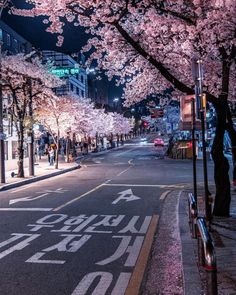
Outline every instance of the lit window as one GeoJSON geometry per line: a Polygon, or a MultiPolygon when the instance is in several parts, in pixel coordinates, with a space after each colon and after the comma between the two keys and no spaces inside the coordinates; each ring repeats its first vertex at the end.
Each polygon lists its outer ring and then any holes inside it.
{"type": "Polygon", "coordinates": [[[1,28],[0,30],[0,41],[4,40],[3,39],[3,33],[1,28]]]}
{"type": "Polygon", "coordinates": [[[18,42],[15,38],[14,40],[14,46],[17,50],[18,46],[18,42]]]}
{"type": "Polygon", "coordinates": [[[8,34],[6,35],[7,39],[7,46],[10,46],[11,44],[11,36],[8,34]]]}

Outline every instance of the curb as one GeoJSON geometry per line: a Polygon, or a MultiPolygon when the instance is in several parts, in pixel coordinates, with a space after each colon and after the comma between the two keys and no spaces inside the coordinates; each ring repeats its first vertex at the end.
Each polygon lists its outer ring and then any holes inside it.
{"type": "Polygon", "coordinates": [[[194,252],[194,241],[191,236],[190,231],[187,210],[187,198],[183,191],[180,192],[179,207],[179,228],[182,250],[182,256],[183,272],[184,294],[187,295],[191,294],[192,295],[197,295],[202,294],[202,284],[199,271],[197,264],[196,256],[194,252]]]}
{"type": "Polygon", "coordinates": [[[24,179],[24,180],[9,184],[3,185],[1,188],[0,186],[0,191],[3,191],[18,187],[31,183],[33,183],[39,181],[56,176],[72,171],[77,169],[81,168],[81,165],[79,164],[72,167],[62,170],[51,173],[50,174],[33,177],[29,179],[24,179]]]}

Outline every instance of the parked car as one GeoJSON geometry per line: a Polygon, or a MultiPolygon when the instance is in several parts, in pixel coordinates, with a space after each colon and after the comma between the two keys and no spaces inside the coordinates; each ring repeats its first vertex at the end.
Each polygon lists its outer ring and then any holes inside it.
{"type": "Polygon", "coordinates": [[[162,138],[158,138],[154,139],[154,146],[164,146],[164,142],[162,138]]]}

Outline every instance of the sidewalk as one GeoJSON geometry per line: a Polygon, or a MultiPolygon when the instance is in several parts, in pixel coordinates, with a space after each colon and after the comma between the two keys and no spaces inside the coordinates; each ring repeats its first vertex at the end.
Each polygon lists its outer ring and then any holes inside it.
{"type": "MultiPolygon", "coordinates": [[[[232,189],[231,194],[232,199],[231,204],[231,217],[227,218],[217,217],[213,218],[211,226],[210,234],[214,243],[217,265],[217,276],[218,294],[227,295],[236,295],[236,192],[232,189]]],[[[195,294],[205,294],[206,286],[206,270],[198,266],[198,262],[197,255],[198,251],[197,240],[191,238],[188,222],[188,202],[187,198],[188,192],[186,191],[181,193],[179,207],[179,221],[180,235],[182,247],[183,276],[185,293],[186,295],[195,294]]],[[[204,201],[202,197],[198,197],[198,206],[199,216],[204,216],[204,201]]],[[[215,188],[210,188],[211,192],[215,188]]],[[[203,189],[202,194],[203,196],[203,189]]]]}
{"type": "Polygon", "coordinates": [[[45,155],[42,159],[37,161],[34,166],[34,172],[35,176],[29,176],[28,162],[26,157],[24,165],[25,178],[17,178],[17,175],[13,177],[12,178],[11,174],[13,171],[16,175],[17,173],[17,160],[15,160],[11,161],[6,164],[6,171],[5,175],[6,179],[6,183],[4,184],[0,184],[0,191],[3,190],[9,189],[30,183],[42,180],[51,177],[55,176],[80,168],[80,165],[78,161],[74,162],[66,163],[61,159],[59,162],[58,169],[57,168],[56,170],[54,166],[49,166],[48,159],[45,155]]]}

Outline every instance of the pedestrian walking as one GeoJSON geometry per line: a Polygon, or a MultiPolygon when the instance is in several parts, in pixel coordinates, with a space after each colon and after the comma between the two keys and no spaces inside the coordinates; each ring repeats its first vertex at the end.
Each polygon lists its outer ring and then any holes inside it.
{"type": "Polygon", "coordinates": [[[55,153],[53,148],[50,148],[49,151],[49,162],[50,166],[53,166],[55,158],[55,153]]]}

